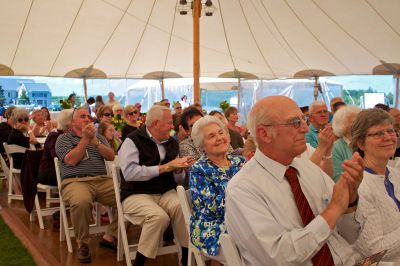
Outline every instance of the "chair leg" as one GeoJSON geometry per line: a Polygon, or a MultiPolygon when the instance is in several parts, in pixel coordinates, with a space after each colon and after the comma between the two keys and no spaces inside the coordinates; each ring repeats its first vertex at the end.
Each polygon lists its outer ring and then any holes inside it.
{"type": "Polygon", "coordinates": [[[8,180],[9,178],[8,183],[8,204],[11,204],[12,198],[11,199],[13,187],[13,175],[11,171],[10,170],[10,174],[8,180]]]}
{"type": "Polygon", "coordinates": [[[52,189],[48,188],[46,190],[46,208],[49,208],[51,205],[51,203],[49,199],[52,197],[51,190],[52,189]]]}
{"type": "Polygon", "coordinates": [[[119,224],[122,241],[125,257],[126,262],[127,266],[132,266],[132,259],[130,255],[129,245],[126,231],[125,222],[123,218],[124,217],[119,217],[119,224]]]}
{"type": "Polygon", "coordinates": [[[65,206],[64,204],[60,202],[60,215],[61,213],[60,222],[60,241],[63,241],[65,238],[67,242],[68,252],[71,253],[73,252],[71,240],[68,223],[65,206]]]}
{"type": "Polygon", "coordinates": [[[38,192],[35,197],[35,207],[38,218],[39,224],[40,229],[44,229],[44,226],[43,219],[41,211],[40,204],[38,197],[38,192]]]}
{"type": "Polygon", "coordinates": [[[123,260],[123,256],[124,250],[123,251],[124,246],[123,248],[121,229],[120,225],[118,223],[118,230],[117,237],[118,235],[117,244],[117,260],[118,262],[123,260]]]}

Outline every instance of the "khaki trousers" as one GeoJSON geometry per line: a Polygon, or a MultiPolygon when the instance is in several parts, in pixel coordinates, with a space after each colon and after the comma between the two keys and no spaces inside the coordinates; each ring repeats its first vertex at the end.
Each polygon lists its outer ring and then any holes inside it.
{"type": "Polygon", "coordinates": [[[170,223],[171,223],[174,229],[177,239],[182,247],[188,247],[188,236],[181,207],[178,198],[176,190],[172,189],[163,194],[134,194],[125,199],[122,204],[124,213],[130,215],[135,224],[142,226],[142,229],[139,241],[138,252],[149,258],[154,259],[163,237],[164,232],[170,223]]]}
{"type": "MultiPolygon", "coordinates": [[[[93,177],[69,178],[62,180],[62,193],[63,199],[70,207],[71,220],[74,227],[75,236],[78,243],[88,243],[90,238],[89,233],[89,227],[92,214],[92,210],[94,202],[98,202],[109,207],[116,207],[116,202],[113,184],[113,180],[106,176],[97,176],[93,177]]],[[[118,224],[117,217],[115,217],[107,229],[107,233],[117,238],[117,234],[118,224]]]]}

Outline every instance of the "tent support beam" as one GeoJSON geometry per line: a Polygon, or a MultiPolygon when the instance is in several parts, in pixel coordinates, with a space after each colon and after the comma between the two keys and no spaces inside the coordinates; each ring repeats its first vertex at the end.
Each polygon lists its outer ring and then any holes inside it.
{"type": "Polygon", "coordinates": [[[193,3],[193,79],[194,85],[193,83],[194,93],[194,102],[199,102],[200,104],[200,84],[199,80],[200,76],[200,52],[199,48],[200,42],[200,26],[199,22],[201,13],[201,0],[194,0],[193,3]]]}

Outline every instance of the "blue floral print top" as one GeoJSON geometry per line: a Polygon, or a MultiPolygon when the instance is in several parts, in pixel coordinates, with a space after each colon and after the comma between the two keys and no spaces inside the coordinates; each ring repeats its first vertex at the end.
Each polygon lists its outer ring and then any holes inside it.
{"type": "Polygon", "coordinates": [[[219,235],[226,232],[226,227],[224,222],[225,208],[225,190],[230,179],[238,172],[245,162],[244,157],[233,155],[226,155],[231,164],[225,168],[221,168],[204,156],[197,161],[189,170],[189,183],[192,199],[192,214],[190,224],[190,237],[193,244],[203,252],[213,256],[218,255],[219,249],[219,235]]]}

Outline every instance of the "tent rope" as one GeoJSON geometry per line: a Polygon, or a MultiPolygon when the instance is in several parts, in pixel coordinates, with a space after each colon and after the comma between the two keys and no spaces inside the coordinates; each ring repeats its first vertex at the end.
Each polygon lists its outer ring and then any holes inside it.
{"type": "Polygon", "coordinates": [[[86,0],[82,0],[78,10],[74,18],[68,31],[60,48],[54,60],[49,72],[48,76],[51,76],[51,74],[54,68],[63,49],[70,34],[74,26],[78,16],[79,15],[83,5],[85,1],[86,0]]]}
{"type": "Polygon", "coordinates": [[[283,41],[283,44],[279,39],[268,24],[267,23],[264,18],[260,13],[258,8],[255,6],[254,1],[250,1],[253,6],[254,10],[262,21],[265,27],[275,41],[285,50],[289,57],[290,57],[299,64],[303,66],[304,68],[308,68],[308,66],[303,62],[299,56],[290,45],[277,26],[275,22],[272,18],[270,13],[265,6],[265,5],[262,0],[259,0],[263,8],[267,14],[267,15],[271,21],[275,29],[278,33],[283,41]]]}
{"type": "Polygon", "coordinates": [[[379,13],[377,9],[373,6],[372,5],[369,1],[370,0],[365,0],[365,1],[370,8],[382,19],[385,23],[396,35],[400,37],[400,33],[386,20],[384,16],[379,13]]]}
{"type": "Polygon", "coordinates": [[[315,0],[311,0],[331,21],[339,28],[349,37],[361,47],[368,53],[377,60],[378,60],[379,62],[380,58],[364,45],[347,31],[346,31],[344,27],[343,27],[326,12],[315,0]]]}
{"type": "Polygon", "coordinates": [[[13,55],[12,61],[10,65],[11,70],[12,69],[16,56],[18,52],[22,37],[24,33],[28,20],[29,19],[33,4],[34,4],[34,0],[32,0],[29,8],[28,13],[24,22],[24,24],[20,35],[18,41],[16,48],[13,55]]]}
{"type": "Polygon", "coordinates": [[[313,37],[316,42],[320,44],[322,48],[326,50],[331,56],[333,58],[343,67],[345,68],[347,72],[352,73],[352,72],[336,55],[322,42],[310,28],[310,27],[306,25],[306,24],[300,17],[293,8],[288,2],[287,0],[284,0],[285,3],[295,16],[298,20],[304,27],[313,37]]]}
{"type": "Polygon", "coordinates": [[[128,4],[125,10],[123,10],[123,13],[118,22],[111,33],[101,49],[94,60],[92,65],[96,65],[95,64],[112,38],[117,29],[120,25],[123,19],[127,13],[127,11],[130,7],[133,1],[134,0],[130,0],[129,5],[128,4]]]}
{"type": "Polygon", "coordinates": [[[149,24],[149,21],[152,16],[154,9],[156,1],[157,0],[154,0],[151,8],[149,16],[148,16],[144,27],[136,47],[135,48],[134,52],[131,58],[128,66],[125,73],[125,78],[128,74],[128,72],[132,65],[134,59],[137,53],[139,47],[142,41],[144,35],[149,24]]]}
{"type": "Polygon", "coordinates": [[[272,74],[273,78],[277,78],[277,76],[275,72],[273,70],[270,64],[267,59],[262,52],[259,44],[255,37],[254,33],[251,27],[250,26],[248,19],[245,13],[242,5],[241,0],[238,0],[242,13],[243,16],[246,22],[246,24],[249,30],[255,44],[256,45],[259,52],[265,63],[272,74]]]}

